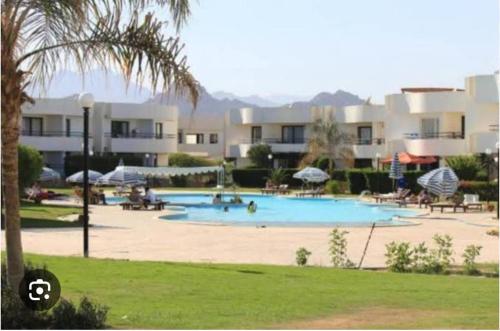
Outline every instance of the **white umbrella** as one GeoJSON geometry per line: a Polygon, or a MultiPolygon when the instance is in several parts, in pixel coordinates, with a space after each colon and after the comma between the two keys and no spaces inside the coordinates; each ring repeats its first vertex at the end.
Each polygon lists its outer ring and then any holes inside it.
{"type": "Polygon", "coordinates": [[[60,174],[56,171],[52,169],[47,167],[43,167],[42,172],[39,177],[38,180],[41,181],[51,181],[58,180],[61,178],[60,174]]]}
{"type": "Polygon", "coordinates": [[[329,179],[329,175],[320,169],[312,167],[307,167],[302,170],[294,174],[293,177],[294,178],[303,180],[305,182],[318,183],[323,182],[329,179]]]}
{"type": "Polygon", "coordinates": [[[125,186],[126,185],[142,185],[146,183],[143,175],[136,172],[138,171],[127,170],[127,168],[122,166],[117,166],[115,170],[108,173],[104,175],[97,179],[96,184],[107,185],[125,186]]]}
{"type": "Polygon", "coordinates": [[[459,182],[458,178],[452,169],[448,167],[443,167],[431,171],[417,179],[417,183],[419,184],[432,193],[436,195],[447,197],[452,196],[456,191],[458,187],[459,182]]]}
{"type": "MultiPolygon", "coordinates": [[[[80,171],[66,178],[66,182],[71,183],[83,183],[83,171],[80,171]]],[[[97,179],[103,176],[103,174],[99,172],[91,170],[88,171],[89,183],[94,183],[98,180],[97,179]]]]}

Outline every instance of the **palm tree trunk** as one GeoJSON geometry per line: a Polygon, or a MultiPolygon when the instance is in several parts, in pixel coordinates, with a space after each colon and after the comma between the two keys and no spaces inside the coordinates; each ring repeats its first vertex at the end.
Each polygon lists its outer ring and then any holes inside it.
{"type": "Polygon", "coordinates": [[[4,187],[4,198],[6,246],[7,264],[7,280],[12,289],[17,289],[24,275],[24,268],[23,255],[20,226],[20,200],[18,182],[18,149],[19,129],[21,109],[21,104],[23,97],[23,92],[21,86],[23,73],[16,70],[15,66],[2,61],[2,85],[1,90],[2,134],[1,132],[2,142],[1,162],[2,170],[2,184],[4,187]]]}

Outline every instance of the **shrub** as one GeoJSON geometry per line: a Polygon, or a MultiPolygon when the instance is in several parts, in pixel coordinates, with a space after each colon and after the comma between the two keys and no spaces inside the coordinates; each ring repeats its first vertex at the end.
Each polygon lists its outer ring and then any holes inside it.
{"type": "Polygon", "coordinates": [[[325,156],[321,156],[315,160],[312,165],[312,166],[320,169],[325,171],[328,169],[329,165],[329,158],[325,156]]]}
{"type": "MultiPolygon", "coordinates": [[[[128,166],[143,166],[143,161],[141,157],[128,154],[115,155],[107,154],[102,155],[95,155],[89,156],[89,168],[102,173],[106,173],[114,170],[121,160],[123,160],[124,164],[128,166]]],[[[83,155],[75,154],[65,156],[64,164],[64,168],[65,174],[71,175],[76,172],[83,170],[83,155]]]]}
{"type": "Polygon", "coordinates": [[[269,145],[265,144],[257,144],[255,145],[254,145],[248,150],[247,154],[249,158],[253,165],[259,168],[269,168],[272,162],[268,159],[268,155],[272,153],[271,147],[269,145]]]}
{"type": "MultiPolygon", "coordinates": [[[[233,169],[232,176],[234,183],[241,187],[256,187],[261,188],[265,186],[265,182],[270,176],[270,169],[244,168],[246,169],[233,169]]],[[[300,180],[296,179],[291,176],[298,171],[298,169],[283,168],[282,171],[287,174],[281,184],[287,184],[291,187],[299,187],[304,183],[300,180]]]]}
{"type": "Polygon", "coordinates": [[[330,173],[330,178],[333,180],[343,181],[347,181],[346,172],[346,170],[333,170],[331,174],[330,173]]]}
{"type": "Polygon", "coordinates": [[[43,165],[43,158],[41,154],[35,148],[28,146],[22,145],[18,145],[18,166],[19,172],[18,174],[20,191],[22,192],[24,188],[29,187],[38,179],[42,171],[43,165]]]}
{"type": "Polygon", "coordinates": [[[217,164],[214,161],[204,158],[183,153],[174,153],[169,155],[169,165],[176,167],[192,167],[213,166],[217,164]]]}
{"type": "Polygon", "coordinates": [[[483,246],[468,245],[465,249],[463,254],[461,255],[464,259],[464,268],[466,273],[470,275],[479,274],[479,270],[477,269],[477,265],[475,261],[476,257],[480,255],[480,251],[482,247],[483,246]]]}
{"type": "Polygon", "coordinates": [[[392,181],[389,177],[389,172],[383,171],[384,172],[379,171],[367,170],[364,173],[366,185],[368,190],[372,192],[384,193],[393,192],[393,186],[392,181]]]}
{"type": "Polygon", "coordinates": [[[304,266],[307,264],[308,258],[311,254],[312,253],[305,248],[303,246],[296,251],[296,262],[298,266],[304,266]]]}
{"type": "Polygon", "coordinates": [[[353,194],[358,194],[367,189],[367,185],[365,176],[364,175],[364,171],[362,170],[349,169],[346,174],[348,184],[350,193],[353,194]]]}
{"type": "Polygon", "coordinates": [[[350,268],[354,267],[354,263],[347,257],[347,240],[344,236],[349,233],[346,231],[342,231],[335,227],[330,234],[329,248],[329,252],[331,257],[331,261],[334,267],[339,268],[350,268]]]}
{"type": "Polygon", "coordinates": [[[279,185],[285,182],[289,175],[285,169],[282,168],[272,169],[270,176],[267,178],[275,185],[279,185]]]}
{"type": "Polygon", "coordinates": [[[52,312],[52,327],[55,329],[102,329],[106,328],[105,322],[107,317],[108,307],[92,304],[88,298],[83,297],[80,302],[78,309],[69,301],[62,299],[60,301],[54,308],[52,312]]]}
{"type": "Polygon", "coordinates": [[[341,182],[335,180],[331,180],[326,183],[325,188],[326,192],[330,194],[339,194],[345,192],[345,188],[343,191],[341,182]]]}
{"type": "Polygon", "coordinates": [[[413,252],[410,248],[410,244],[407,242],[398,243],[392,242],[386,245],[386,255],[385,253],[386,260],[386,264],[390,271],[397,272],[407,272],[411,271],[411,266],[413,261],[412,256],[413,252]]]}
{"type": "Polygon", "coordinates": [[[465,180],[473,180],[477,179],[478,174],[482,168],[481,164],[475,156],[470,156],[463,155],[459,156],[446,157],[446,162],[450,168],[452,168],[458,177],[459,178],[465,180]]]}
{"type": "Polygon", "coordinates": [[[498,201],[498,192],[496,183],[491,182],[469,181],[460,181],[458,191],[464,194],[478,194],[480,199],[484,201],[498,201]]]}

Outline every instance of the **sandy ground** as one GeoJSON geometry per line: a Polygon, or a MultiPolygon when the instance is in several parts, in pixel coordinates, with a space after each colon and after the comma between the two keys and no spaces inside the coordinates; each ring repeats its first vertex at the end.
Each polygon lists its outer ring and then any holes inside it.
{"type": "MultiPolygon", "coordinates": [[[[329,266],[328,244],[330,228],[252,227],[192,224],[184,222],[159,220],[157,216],[166,215],[168,211],[124,211],[118,206],[91,206],[90,257],[141,260],[240,263],[255,263],[289,265],[295,264],[295,252],[300,247],[304,247],[312,252],[308,264],[329,266]]],[[[492,213],[469,212],[469,213],[436,212],[413,220],[420,224],[408,226],[375,228],[363,265],[365,267],[383,267],[385,262],[385,245],[392,241],[408,241],[415,244],[424,241],[431,245],[433,234],[450,234],[453,238],[456,263],[462,263],[461,255],[465,247],[470,244],[483,246],[478,262],[498,262],[498,237],[487,235],[486,231],[498,225],[492,213]]],[[[26,229],[22,231],[23,247],[26,252],[55,255],[82,256],[82,228],[70,228],[68,229],[26,229]]],[[[371,228],[366,227],[347,228],[348,256],[357,264],[360,259],[371,228]]],[[[2,249],[6,247],[2,239],[2,249]]]]}

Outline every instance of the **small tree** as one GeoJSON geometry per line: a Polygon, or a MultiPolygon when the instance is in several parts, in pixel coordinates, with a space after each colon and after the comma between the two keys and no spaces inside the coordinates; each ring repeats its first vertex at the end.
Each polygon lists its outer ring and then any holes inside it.
{"type": "Polygon", "coordinates": [[[271,174],[268,179],[275,185],[279,185],[283,183],[288,177],[288,175],[286,171],[282,168],[276,168],[278,169],[273,169],[271,172],[271,174]]]}
{"type": "Polygon", "coordinates": [[[311,254],[312,253],[305,248],[303,246],[296,251],[296,262],[298,266],[304,266],[307,264],[308,258],[311,254]]]}
{"type": "Polygon", "coordinates": [[[42,171],[43,165],[43,158],[41,154],[35,148],[28,146],[22,145],[18,145],[18,156],[19,178],[19,188],[21,193],[24,188],[31,186],[39,177],[42,171]]]}
{"type": "Polygon", "coordinates": [[[478,255],[479,257],[482,246],[468,245],[465,249],[463,254],[461,255],[464,259],[464,268],[466,273],[470,275],[479,274],[479,270],[477,269],[477,265],[475,260],[478,255]]]}
{"type": "Polygon", "coordinates": [[[446,162],[450,168],[452,168],[458,177],[462,180],[475,180],[478,174],[482,168],[481,164],[476,157],[472,156],[460,155],[462,156],[454,156],[446,158],[446,162]]]}
{"type": "Polygon", "coordinates": [[[249,158],[253,165],[259,168],[269,168],[271,164],[271,162],[268,157],[268,155],[272,153],[272,150],[270,146],[266,144],[257,144],[253,146],[248,150],[247,154],[249,158]]]}
{"type": "Polygon", "coordinates": [[[342,231],[335,227],[330,234],[330,239],[329,243],[330,245],[329,250],[331,258],[331,261],[334,267],[339,268],[350,268],[354,266],[354,264],[347,256],[347,240],[344,236],[349,233],[346,231],[342,231]]]}

